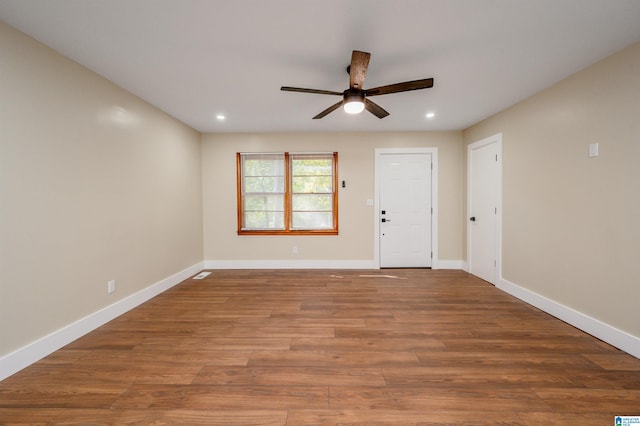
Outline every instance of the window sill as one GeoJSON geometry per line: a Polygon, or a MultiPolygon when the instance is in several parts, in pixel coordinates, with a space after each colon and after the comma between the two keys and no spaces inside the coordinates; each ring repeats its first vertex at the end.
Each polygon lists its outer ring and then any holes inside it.
{"type": "Polygon", "coordinates": [[[338,229],[334,230],[284,230],[280,231],[274,230],[240,230],[236,233],[239,235],[338,235],[338,229]]]}

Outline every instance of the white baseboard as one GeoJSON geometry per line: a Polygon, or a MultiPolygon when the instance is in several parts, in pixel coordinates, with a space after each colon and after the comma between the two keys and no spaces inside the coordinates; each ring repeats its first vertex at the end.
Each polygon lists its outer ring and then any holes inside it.
{"type": "Polygon", "coordinates": [[[372,260],[207,260],[204,264],[206,269],[378,269],[378,265],[372,260]]]}
{"type": "Polygon", "coordinates": [[[19,349],[0,358],[0,381],[10,376],[50,354],[117,317],[165,291],[202,270],[205,263],[199,263],[162,280],[144,289],[139,291],[64,327],[19,349]]]}
{"type": "MultiPolygon", "coordinates": [[[[375,260],[209,260],[205,262],[205,269],[380,269],[375,260]]],[[[438,260],[433,262],[433,269],[462,269],[462,261],[456,260],[438,260]]]]}
{"type": "Polygon", "coordinates": [[[463,269],[463,261],[459,260],[435,260],[433,263],[432,269],[455,269],[459,270],[463,269]]]}
{"type": "Polygon", "coordinates": [[[640,338],[618,329],[573,309],[513,283],[507,280],[500,278],[496,287],[570,324],[577,328],[634,356],[640,359],[640,338]]]}

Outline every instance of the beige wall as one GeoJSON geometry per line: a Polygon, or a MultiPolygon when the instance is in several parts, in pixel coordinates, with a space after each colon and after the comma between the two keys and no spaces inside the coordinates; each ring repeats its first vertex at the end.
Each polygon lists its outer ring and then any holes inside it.
{"type": "Polygon", "coordinates": [[[0,22],[0,216],[0,357],[175,273],[202,261],[201,157],[199,134],[107,81],[0,22]],[[109,296],[106,290],[109,279],[116,279],[117,291],[109,296]]]}
{"type": "Polygon", "coordinates": [[[503,132],[503,277],[507,280],[636,336],[640,336],[638,305],[640,298],[640,225],[640,44],[636,44],[570,77],[556,85],[466,130],[463,138],[466,144],[503,132]],[[600,157],[588,158],[590,143],[599,143],[600,157]]]}
{"type": "Polygon", "coordinates": [[[439,162],[439,241],[439,260],[461,260],[463,251],[461,230],[463,194],[462,190],[463,148],[461,132],[409,132],[403,133],[355,133],[211,134],[203,135],[204,243],[206,260],[215,261],[244,260],[374,260],[374,217],[373,206],[366,206],[366,200],[374,198],[374,168],[375,148],[398,147],[437,147],[439,162]],[[284,151],[337,151],[339,155],[339,179],[346,181],[347,187],[339,190],[339,236],[237,236],[235,152],[280,152],[284,151]],[[298,246],[299,254],[294,254],[292,248],[298,246]]]}

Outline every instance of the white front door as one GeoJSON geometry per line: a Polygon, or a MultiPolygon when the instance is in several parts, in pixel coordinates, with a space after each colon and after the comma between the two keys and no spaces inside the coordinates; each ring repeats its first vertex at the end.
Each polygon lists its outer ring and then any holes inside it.
{"type": "Polygon", "coordinates": [[[468,189],[469,193],[468,202],[468,264],[469,272],[491,283],[496,284],[499,258],[499,238],[500,172],[500,165],[499,161],[501,140],[500,134],[469,145],[468,150],[468,189]]]}
{"type": "Polygon", "coordinates": [[[384,154],[380,155],[379,194],[379,221],[380,267],[432,267],[432,153],[405,153],[401,154],[384,154]]]}

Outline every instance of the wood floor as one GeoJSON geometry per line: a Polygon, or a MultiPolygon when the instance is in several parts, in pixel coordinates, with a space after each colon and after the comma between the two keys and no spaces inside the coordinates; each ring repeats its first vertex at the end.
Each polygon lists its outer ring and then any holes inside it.
{"type": "Polygon", "coordinates": [[[614,425],[614,415],[640,415],[640,361],[500,291],[488,283],[460,271],[403,270],[347,271],[290,271],[215,271],[203,281],[190,279],[0,383],[0,424],[73,424],[342,425],[614,425]]]}

